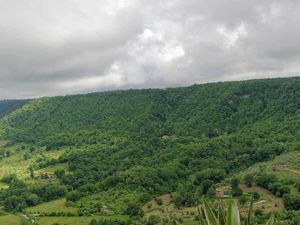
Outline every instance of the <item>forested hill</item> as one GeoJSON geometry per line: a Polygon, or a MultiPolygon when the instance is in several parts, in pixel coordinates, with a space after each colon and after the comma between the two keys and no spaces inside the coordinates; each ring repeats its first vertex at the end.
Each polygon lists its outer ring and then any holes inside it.
{"type": "MultiPolygon", "coordinates": [[[[181,88],[118,91],[61,97],[45,98],[35,100],[3,119],[1,123],[1,128],[4,138],[16,141],[35,143],[55,148],[67,145],[79,144],[78,137],[94,137],[91,141],[96,142],[97,137],[94,133],[123,136],[136,136],[157,137],[170,136],[213,137],[228,133],[232,133],[246,129],[250,129],[254,125],[264,124],[268,121],[281,121],[298,115],[300,106],[300,78],[287,78],[285,79],[270,79],[207,84],[181,88]]],[[[6,113],[12,108],[19,106],[19,102],[12,102],[6,110],[0,105],[0,113],[6,113]]]]}
{"type": "MultiPolygon", "coordinates": [[[[31,179],[40,180],[35,177],[34,171],[46,170],[49,165],[62,169],[55,170],[56,182],[54,186],[40,184],[36,185],[27,177],[28,184],[15,187],[10,176],[3,180],[10,185],[8,191],[0,191],[0,201],[5,205],[5,209],[12,211],[19,211],[38,202],[64,197],[69,201],[77,202],[80,198],[98,192],[105,193],[113,198],[125,194],[124,202],[118,202],[114,208],[116,212],[128,214],[126,207],[130,205],[126,198],[138,204],[144,204],[152,198],[168,193],[175,193],[174,200],[177,207],[194,205],[201,200],[202,195],[213,193],[218,184],[256,163],[270,160],[278,155],[300,151],[300,77],[296,78],[252,80],[247,81],[206,84],[180,88],[117,91],[60,97],[44,98],[33,100],[0,119],[0,135],[7,147],[12,146],[10,152],[3,147],[1,163],[12,162],[7,160],[18,157],[18,164],[23,161],[28,164],[31,179]],[[38,195],[38,201],[28,203],[28,197],[32,194],[38,195]],[[27,193],[16,198],[13,193],[27,193]],[[51,189],[52,196],[45,194],[51,189]]],[[[298,205],[292,207],[298,210],[298,205]]],[[[140,215],[138,211],[133,215],[140,215]]]]}
{"type": "Polygon", "coordinates": [[[0,118],[23,106],[26,103],[30,101],[28,100],[0,100],[0,118]]]}

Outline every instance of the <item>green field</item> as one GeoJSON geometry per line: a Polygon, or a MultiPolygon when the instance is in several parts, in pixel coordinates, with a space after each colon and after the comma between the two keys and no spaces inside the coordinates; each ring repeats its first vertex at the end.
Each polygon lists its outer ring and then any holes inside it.
{"type": "Polygon", "coordinates": [[[9,214],[11,215],[0,216],[0,225],[19,225],[21,223],[21,219],[20,216],[14,215],[9,214]]]}
{"type": "Polygon", "coordinates": [[[60,200],[56,200],[40,204],[36,206],[27,208],[26,211],[26,213],[41,213],[45,212],[49,213],[54,212],[61,212],[68,213],[66,212],[75,213],[77,212],[77,209],[73,207],[66,207],[65,202],[66,202],[65,199],[58,199],[60,200]]]}
{"type": "MultiPolygon", "coordinates": [[[[10,152],[10,156],[0,159],[0,178],[12,174],[16,174],[19,178],[24,179],[28,179],[30,174],[28,169],[37,159],[41,157],[41,155],[50,159],[57,159],[64,151],[63,149],[59,151],[45,151],[45,149],[41,148],[32,153],[28,159],[24,160],[24,154],[29,151],[27,146],[24,150],[19,150],[20,146],[18,145],[7,147],[1,147],[10,152]]],[[[44,172],[53,173],[57,169],[67,169],[67,164],[63,163],[52,166],[49,166],[45,168],[35,171],[35,174],[43,173],[44,172]]],[[[1,184],[0,187],[1,189],[1,184]]]]}
{"type": "Polygon", "coordinates": [[[296,180],[300,178],[300,152],[290,152],[276,157],[272,160],[266,162],[260,163],[258,163],[250,167],[244,171],[240,173],[241,178],[244,174],[255,174],[259,172],[260,170],[264,170],[265,172],[272,173],[276,174],[279,178],[286,179],[292,179],[296,180]]]}

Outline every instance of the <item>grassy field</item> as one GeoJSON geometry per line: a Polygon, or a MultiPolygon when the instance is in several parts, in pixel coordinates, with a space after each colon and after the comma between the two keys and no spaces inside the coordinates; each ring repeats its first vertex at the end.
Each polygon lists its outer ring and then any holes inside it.
{"type": "Polygon", "coordinates": [[[255,174],[260,170],[262,169],[269,173],[273,173],[279,177],[279,178],[286,179],[299,179],[300,177],[300,152],[291,152],[279,156],[274,158],[274,159],[267,162],[259,163],[255,164],[239,174],[241,177],[246,174],[255,174]]]}
{"type": "Polygon", "coordinates": [[[21,221],[21,217],[17,215],[16,215],[8,214],[10,215],[0,216],[0,225],[20,225],[21,221]]]}
{"type": "Polygon", "coordinates": [[[8,185],[4,183],[1,183],[0,181],[0,189],[4,189],[8,188],[8,185]]]}
{"type": "MultiPolygon", "coordinates": [[[[31,155],[28,159],[25,160],[24,157],[25,152],[28,151],[28,147],[22,150],[18,150],[21,148],[20,147],[19,145],[14,145],[16,146],[8,146],[10,147],[0,146],[0,147],[5,149],[5,150],[10,152],[10,156],[0,159],[0,179],[5,176],[12,174],[16,174],[20,179],[28,179],[29,177],[29,172],[28,168],[32,165],[41,154],[48,158],[58,158],[63,152],[64,154],[64,150],[54,151],[46,151],[46,150],[42,148],[37,150],[33,153],[31,155]]],[[[56,169],[60,168],[67,169],[67,164],[57,164],[59,165],[52,166],[36,171],[36,173],[41,172],[46,172],[53,173],[56,169]]]]}
{"type": "Polygon", "coordinates": [[[64,199],[60,199],[56,200],[45,203],[40,204],[36,206],[27,208],[25,211],[30,214],[35,213],[41,213],[45,212],[49,213],[54,212],[62,212],[66,213],[68,212],[75,213],[77,212],[77,208],[71,207],[66,207],[65,202],[67,201],[64,199]]]}
{"type": "Polygon", "coordinates": [[[66,163],[61,163],[51,166],[38,170],[35,171],[36,174],[43,173],[51,173],[53,174],[56,170],[60,169],[61,171],[61,169],[66,171],[67,174],[68,172],[68,164],[66,163]]]}
{"type": "Polygon", "coordinates": [[[24,178],[28,176],[29,176],[28,168],[29,166],[33,161],[33,159],[24,160],[23,155],[20,151],[17,154],[17,150],[18,146],[12,146],[8,147],[1,147],[10,152],[10,156],[8,157],[2,158],[0,161],[0,178],[10,174],[17,174],[19,178],[24,178]]]}

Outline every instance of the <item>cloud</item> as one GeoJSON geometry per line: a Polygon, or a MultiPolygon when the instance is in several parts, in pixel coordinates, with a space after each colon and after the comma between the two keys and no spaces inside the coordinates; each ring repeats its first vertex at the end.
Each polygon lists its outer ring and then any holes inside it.
{"type": "Polygon", "coordinates": [[[30,1],[20,0],[0,1],[0,98],[21,98],[80,93],[118,89],[177,86],[215,81],[234,80],[265,77],[298,75],[300,68],[300,32],[298,26],[300,19],[300,2],[295,0],[280,1],[270,0],[261,1],[257,0],[249,1],[230,0],[226,1],[216,0],[207,1],[197,0],[182,1],[178,0],[153,1],[139,0],[90,0],[82,1],[76,0],[30,1]]]}

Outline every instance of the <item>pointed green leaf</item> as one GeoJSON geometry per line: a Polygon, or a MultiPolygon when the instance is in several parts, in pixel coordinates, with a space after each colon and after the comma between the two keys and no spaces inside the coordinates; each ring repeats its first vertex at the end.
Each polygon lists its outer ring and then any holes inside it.
{"type": "Polygon", "coordinates": [[[232,219],[232,199],[230,199],[230,201],[228,205],[227,214],[227,219],[226,217],[227,225],[232,225],[233,224],[232,219]]]}
{"type": "Polygon", "coordinates": [[[227,214],[227,225],[240,225],[240,217],[239,212],[236,201],[234,201],[231,199],[229,203],[227,214]]]}
{"type": "Polygon", "coordinates": [[[266,225],[274,225],[275,217],[274,218],[274,213],[272,213],[272,214],[268,221],[266,225]]]}
{"type": "Polygon", "coordinates": [[[206,222],[204,220],[204,216],[202,212],[201,212],[199,208],[198,207],[198,211],[200,220],[200,224],[202,225],[206,225],[206,222]]]}
{"type": "Polygon", "coordinates": [[[237,201],[233,201],[233,225],[241,225],[240,222],[240,216],[237,204],[237,201]]]}
{"type": "Polygon", "coordinates": [[[248,212],[247,217],[245,220],[245,225],[250,225],[251,223],[251,219],[253,208],[253,204],[254,200],[252,196],[251,200],[250,205],[248,212]]]}
{"type": "Polygon", "coordinates": [[[218,218],[220,225],[226,225],[225,211],[223,207],[219,201],[218,208],[218,218]]]}
{"type": "Polygon", "coordinates": [[[203,206],[206,219],[207,224],[210,225],[220,225],[219,221],[218,221],[216,216],[213,212],[211,208],[209,206],[205,199],[203,199],[203,206]]]}

